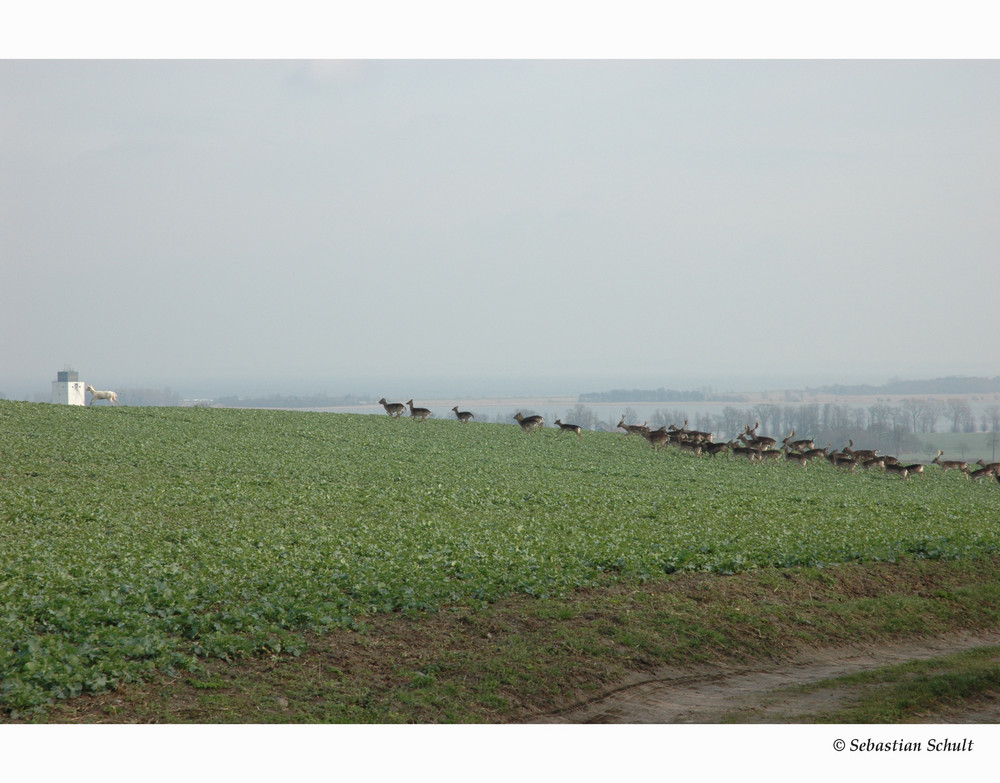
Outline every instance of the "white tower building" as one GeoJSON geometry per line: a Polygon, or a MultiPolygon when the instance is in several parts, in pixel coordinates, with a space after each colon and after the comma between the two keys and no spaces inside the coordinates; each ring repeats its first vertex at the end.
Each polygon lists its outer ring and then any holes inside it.
{"type": "Polygon", "coordinates": [[[52,382],[52,396],[51,400],[53,404],[76,405],[86,405],[86,384],[79,380],[77,371],[68,369],[57,373],[57,380],[52,382]]]}

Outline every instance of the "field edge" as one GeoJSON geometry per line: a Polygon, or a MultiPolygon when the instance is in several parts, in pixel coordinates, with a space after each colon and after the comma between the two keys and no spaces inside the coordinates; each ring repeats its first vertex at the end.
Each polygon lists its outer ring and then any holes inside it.
{"type": "Polygon", "coordinates": [[[25,722],[55,723],[526,723],[559,713],[666,666],[694,674],[715,666],[784,663],[818,648],[856,644],[873,646],[964,633],[1000,631],[1000,557],[948,561],[909,559],[893,563],[847,564],[824,568],[761,569],[736,575],[680,574],[645,582],[626,581],[576,591],[558,600],[516,596],[481,608],[449,607],[433,613],[403,612],[368,617],[361,631],[337,631],[310,638],[302,655],[264,655],[234,662],[211,661],[202,670],[60,702],[25,722]]]}

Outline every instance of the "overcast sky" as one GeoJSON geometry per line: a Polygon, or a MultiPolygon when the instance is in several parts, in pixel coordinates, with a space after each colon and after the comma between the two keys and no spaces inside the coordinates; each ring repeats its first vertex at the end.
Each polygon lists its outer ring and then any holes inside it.
{"type": "Polygon", "coordinates": [[[893,376],[1000,375],[996,330],[1000,292],[1000,69],[999,61],[797,60],[450,60],[243,60],[5,60],[0,68],[0,394],[46,394],[56,372],[69,365],[98,388],[167,386],[185,396],[255,393],[371,393],[393,397],[579,393],[626,386],[747,390],[846,381],[882,383],[893,376]]]}

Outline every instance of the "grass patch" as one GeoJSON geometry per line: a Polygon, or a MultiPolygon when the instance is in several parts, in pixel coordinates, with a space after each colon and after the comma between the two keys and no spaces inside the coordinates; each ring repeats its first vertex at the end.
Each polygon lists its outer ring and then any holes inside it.
{"type": "MultiPolygon", "coordinates": [[[[792,716],[776,711],[766,711],[767,722],[793,722],[855,724],[891,724],[920,722],[947,714],[951,709],[994,699],[1000,692],[1000,647],[987,647],[932,659],[907,662],[800,686],[782,691],[786,695],[804,695],[826,693],[837,706],[831,709],[821,709],[807,715],[797,714],[792,716]]],[[[727,719],[738,722],[745,720],[745,716],[735,712],[727,719]]]]}

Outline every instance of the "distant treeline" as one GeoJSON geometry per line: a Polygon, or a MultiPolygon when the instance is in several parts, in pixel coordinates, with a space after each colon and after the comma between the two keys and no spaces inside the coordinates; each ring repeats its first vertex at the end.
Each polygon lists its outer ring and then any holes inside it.
{"type": "MultiPolygon", "coordinates": [[[[121,404],[129,406],[149,406],[158,407],[179,406],[181,402],[181,397],[179,393],[172,391],[168,386],[160,390],[148,388],[123,388],[116,390],[121,404]]],[[[86,401],[90,402],[90,397],[88,393],[86,401]]]]}
{"type": "Polygon", "coordinates": [[[285,396],[277,394],[267,396],[255,397],[241,397],[233,396],[217,398],[212,402],[216,405],[224,407],[249,408],[317,408],[355,406],[370,402],[371,396],[362,396],[350,395],[335,397],[324,394],[316,394],[308,396],[285,396]]]}
{"type": "Polygon", "coordinates": [[[926,395],[955,394],[984,394],[1000,392],[1000,376],[993,378],[959,377],[949,377],[926,380],[915,380],[911,381],[894,379],[881,386],[865,385],[836,385],[805,389],[808,394],[823,394],[843,396],[879,396],[917,394],[926,395]]]}
{"type": "MultiPolygon", "coordinates": [[[[1000,393],[1000,376],[993,378],[951,376],[927,380],[909,380],[893,379],[880,386],[867,384],[859,385],[831,385],[819,387],[807,387],[803,392],[812,395],[860,396],[971,394],[1000,393]]],[[[604,392],[592,392],[579,395],[579,402],[747,402],[748,396],[739,394],[718,394],[709,389],[701,390],[681,390],[661,389],[615,389],[604,392]]]]}
{"type": "Polygon", "coordinates": [[[738,394],[715,394],[711,390],[697,391],[688,391],[659,388],[654,390],[647,390],[633,389],[629,390],[617,389],[605,392],[596,392],[581,394],[578,399],[582,402],[679,402],[686,401],[693,402],[697,401],[712,402],[747,402],[748,396],[738,394]]]}
{"type": "MultiPolygon", "coordinates": [[[[877,448],[882,453],[898,454],[925,452],[931,457],[938,446],[931,446],[937,433],[968,434],[980,433],[980,449],[989,432],[1000,438],[1000,403],[989,405],[976,412],[965,399],[955,398],[948,400],[911,398],[897,405],[880,402],[869,405],[842,403],[776,404],[764,403],[746,407],[727,405],[717,412],[702,406],[691,414],[683,408],[644,410],[642,414],[626,406],[604,421],[590,408],[579,403],[566,411],[562,419],[590,430],[618,431],[618,415],[624,415],[626,423],[639,424],[644,422],[651,429],[687,424],[690,429],[713,432],[717,442],[733,440],[749,426],[759,427],[759,434],[768,435],[780,440],[794,430],[799,437],[811,437],[820,448],[828,443],[838,449],[853,439],[855,448],[877,448]]],[[[960,440],[956,447],[964,459],[967,446],[960,440]]],[[[496,421],[509,423],[509,417],[499,415],[496,421]]],[[[553,411],[547,423],[554,419],[553,411]]]]}

